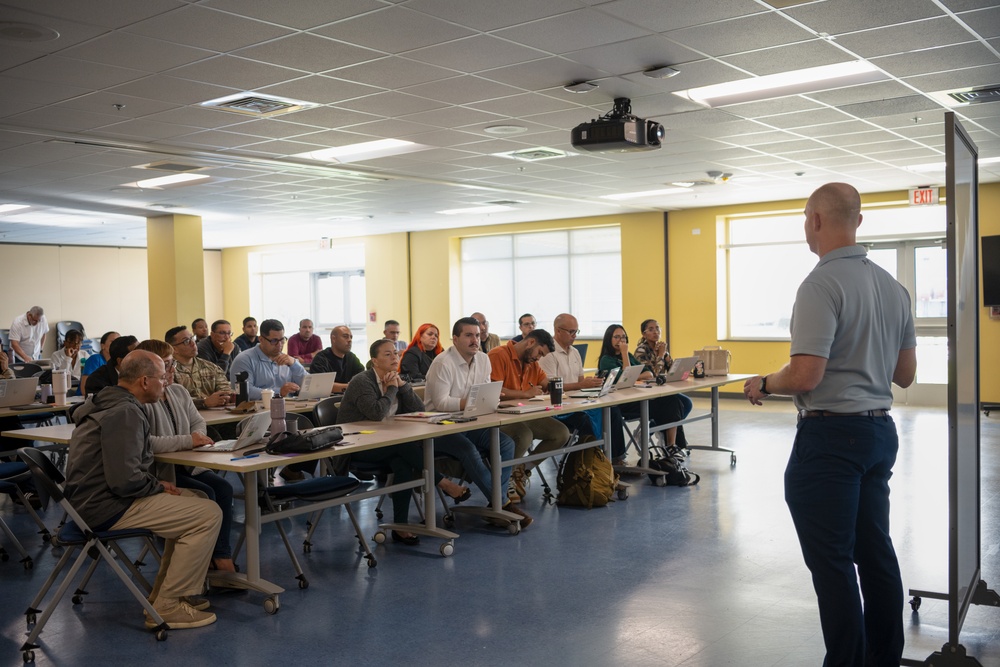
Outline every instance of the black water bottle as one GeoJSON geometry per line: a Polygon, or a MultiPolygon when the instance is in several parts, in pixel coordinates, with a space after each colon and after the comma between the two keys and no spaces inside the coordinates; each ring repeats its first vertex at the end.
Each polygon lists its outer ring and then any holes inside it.
{"type": "Polygon", "coordinates": [[[248,372],[244,371],[237,374],[236,378],[238,385],[238,390],[237,405],[241,404],[249,400],[248,391],[248,380],[249,376],[248,372]]]}

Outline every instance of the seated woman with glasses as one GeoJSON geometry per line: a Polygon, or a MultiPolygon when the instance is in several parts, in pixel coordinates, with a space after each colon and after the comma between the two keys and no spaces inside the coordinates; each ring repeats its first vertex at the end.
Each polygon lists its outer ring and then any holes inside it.
{"type": "Polygon", "coordinates": [[[432,324],[426,322],[418,328],[412,340],[403,353],[398,372],[405,378],[411,381],[424,380],[434,358],[444,350],[439,341],[439,328],[432,324]]]}
{"type": "MultiPolygon", "coordinates": [[[[640,364],[639,360],[628,351],[628,335],[620,324],[612,324],[605,331],[598,368],[601,373],[606,373],[616,369],[621,369],[640,364]]],[[[666,424],[678,421],[686,417],[691,411],[691,401],[686,396],[673,395],[659,397],[649,401],[649,415],[654,424],[666,424]]],[[[664,430],[665,445],[668,449],[676,446],[683,447],[687,445],[682,426],[664,430]]],[[[620,405],[624,420],[640,419],[640,404],[635,402],[620,405]]],[[[639,380],[649,380],[655,377],[647,365],[646,370],[639,376],[639,380]]]]}
{"type": "MultiPolygon", "coordinates": [[[[197,410],[189,393],[183,386],[174,383],[175,362],[173,358],[173,347],[164,341],[150,339],[137,344],[137,349],[149,351],[161,357],[165,366],[164,391],[160,402],[142,405],[150,424],[150,438],[154,453],[162,453],[187,450],[214,443],[206,434],[207,428],[204,420],[197,410]]],[[[220,506],[223,518],[219,534],[212,555],[212,569],[235,572],[230,541],[233,512],[233,489],[228,481],[216,473],[207,469],[157,463],[157,473],[161,479],[174,482],[178,487],[200,491],[220,506]]]]}
{"type": "MultiPolygon", "coordinates": [[[[338,410],[337,423],[346,423],[362,421],[383,421],[397,414],[424,411],[424,404],[398,372],[399,360],[394,341],[381,338],[370,345],[372,368],[351,378],[338,410]]],[[[417,443],[404,443],[394,446],[369,450],[352,454],[352,460],[378,463],[385,462],[392,468],[395,482],[411,481],[421,476],[423,469],[423,447],[417,443]]],[[[392,493],[393,523],[402,524],[407,523],[412,489],[392,493]]],[[[443,491],[457,501],[467,500],[471,494],[470,490],[435,472],[436,485],[443,491]]],[[[391,537],[393,541],[409,545],[419,544],[419,538],[411,532],[392,530],[391,537]]]]}

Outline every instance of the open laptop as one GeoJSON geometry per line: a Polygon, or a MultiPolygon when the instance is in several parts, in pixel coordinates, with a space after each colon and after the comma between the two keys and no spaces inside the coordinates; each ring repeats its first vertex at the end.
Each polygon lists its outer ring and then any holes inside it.
{"type": "Polygon", "coordinates": [[[262,442],[271,422],[271,413],[266,411],[254,415],[250,418],[237,439],[223,440],[218,441],[211,445],[200,447],[195,451],[210,452],[228,452],[237,451],[262,442]]]}
{"type": "Polygon", "coordinates": [[[45,404],[35,403],[35,398],[38,386],[38,377],[23,378],[0,380],[0,407],[21,408],[39,407],[45,404]]]}
{"type": "Polygon", "coordinates": [[[501,381],[472,385],[466,402],[466,406],[462,412],[453,413],[453,417],[468,418],[495,413],[499,404],[502,385],[501,381]]]}
{"type": "Polygon", "coordinates": [[[666,382],[676,382],[686,380],[691,370],[698,361],[698,357],[686,357],[673,360],[668,371],[663,374],[662,376],[666,382]]]}
{"type": "Polygon", "coordinates": [[[619,374],[620,369],[612,369],[605,378],[603,384],[598,388],[590,388],[580,389],[578,393],[568,395],[572,398],[596,398],[606,396],[611,390],[619,374]]]}
{"type": "Polygon", "coordinates": [[[627,389],[633,387],[641,374],[645,371],[645,366],[638,364],[629,366],[629,367],[621,371],[618,378],[613,386],[612,391],[616,391],[620,389],[627,389]]]}
{"type": "Polygon", "coordinates": [[[331,395],[336,376],[336,372],[323,373],[309,374],[304,377],[303,382],[297,395],[295,400],[316,400],[326,398],[331,395]]]}

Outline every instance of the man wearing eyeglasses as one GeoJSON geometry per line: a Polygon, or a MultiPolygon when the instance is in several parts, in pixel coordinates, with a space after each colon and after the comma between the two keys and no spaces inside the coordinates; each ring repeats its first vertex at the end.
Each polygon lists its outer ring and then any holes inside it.
{"type": "MultiPolygon", "coordinates": [[[[163,394],[166,374],[164,360],[151,352],[140,350],[129,353],[121,362],[117,386],[108,387],[73,413],[76,426],[72,436],[67,465],[65,493],[86,522],[95,530],[117,530],[143,528],[166,540],[158,574],[149,600],[172,630],[201,627],[215,622],[216,614],[202,610],[208,603],[200,596],[222,520],[222,512],[216,503],[189,489],[180,489],[170,482],[158,479],[153,473],[154,462],[149,423],[141,404],[156,403],[163,394]]],[[[156,622],[147,616],[144,622],[149,629],[157,626],[156,622]]]]}
{"type": "Polygon", "coordinates": [[[226,375],[219,366],[198,356],[195,338],[184,325],[169,329],[163,339],[172,346],[175,363],[175,382],[185,388],[191,396],[197,408],[201,409],[224,406],[234,397],[231,385],[226,375]]]}
{"type": "Polygon", "coordinates": [[[512,342],[517,343],[521,342],[527,334],[536,328],[537,322],[534,316],[529,313],[524,313],[518,320],[518,327],[521,333],[511,339],[512,342]]]}
{"type": "Polygon", "coordinates": [[[489,353],[490,350],[500,346],[501,342],[497,334],[489,332],[489,322],[483,313],[476,312],[470,316],[478,321],[479,325],[480,335],[480,350],[485,353],[489,353]]]}
{"type": "Polygon", "coordinates": [[[230,365],[229,376],[231,381],[235,382],[238,374],[242,372],[248,372],[248,399],[260,401],[262,389],[271,389],[278,395],[284,397],[298,391],[307,373],[301,363],[282,351],[286,340],[283,323],[274,319],[268,319],[261,322],[257,346],[238,355],[235,361],[230,365]]]}
{"type": "Polygon", "coordinates": [[[223,372],[227,373],[233,361],[240,352],[233,339],[231,324],[225,320],[217,320],[212,323],[210,336],[197,342],[197,356],[216,364],[223,372]]]}

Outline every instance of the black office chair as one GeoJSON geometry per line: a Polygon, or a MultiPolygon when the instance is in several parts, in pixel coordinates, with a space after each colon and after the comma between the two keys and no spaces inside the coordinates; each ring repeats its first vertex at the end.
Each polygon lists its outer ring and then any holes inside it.
{"type": "Polygon", "coordinates": [[[60,321],[56,323],[57,343],[57,348],[62,348],[67,333],[71,330],[79,330],[85,340],[87,337],[82,323],[73,321],[60,321]]]}
{"type": "MultiPolygon", "coordinates": [[[[277,512],[286,505],[307,504],[336,499],[343,499],[343,505],[353,525],[359,544],[364,552],[369,567],[375,567],[377,562],[364,537],[350,501],[350,494],[362,486],[360,481],[351,477],[336,475],[324,475],[298,482],[286,483],[280,486],[270,485],[270,475],[263,474],[261,478],[260,490],[258,501],[262,516],[277,512]]],[[[289,541],[284,527],[280,522],[274,521],[295,570],[300,589],[308,588],[308,581],[289,541]]],[[[311,538],[319,517],[314,513],[313,518],[309,520],[310,528],[303,546],[304,552],[309,553],[312,547],[311,538]]],[[[313,428],[312,422],[304,415],[297,415],[300,428],[313,428]]],[[[234,557],[239,554],[245,539],[245,530],[241,533],[234,550],[234,557]]],[[[241,432],[248,422],[249,417],[238,424],[237,431],[241,432]]]]}
{"type": "Polygon", "coordinates": [[[16,378],[27,378],[34,377],[41,374],[44,371],[40,365],[28,362],[18,362],[16,363],[10,363],[9,367],[13,372],[16,378]]]}
{"type": "Polygon", "coordinates": [[[119,543],[127,539],[139,539],[150,552],[158,555],[151,530],[133,529],[109,531],[95,531],[89,527],[63,492],[64,477],[50,460],[41,452],[31,447],[18,449],[18,455],[30,470],[37,485],[60,504],[71,520],[65,524],[56,537],[57,545],[64,548],[63,554],[38,593],[25,612],[27,625],[32,627],[27,639],[20,649],[25,663],[34,662],[34,649],[40,648],[36,642],[46,623],[86,561],[93,559],[82,584],[73,594],[72,602],[79,605],[87,593],[84,587],[100,561],[104,561],[110,567],[149,616],[158,623],[153,629],[158,642],[166,639],[168,626],[146,598],[152,588],[123,550],[119,543]],[[75,553],[76,559],[63,578],[44,611],[39,606],[75,553]],[[132,577],[139,581],[145,592],[137,586],[132,577]],[[41,619],[36,617],[41,610],[41,619]]]}
{"type": "MultiPolygon", "coordinates": [[[[576,343],[572,345],[579,353],[581,358],[581,362],[586,366],[586,361],[589,344],[585,343],[576,343]]],[[[574,378],[572,381],[576,381],[574,378]]]]}
{"type": "MultiPolygon", "coordinates": [[[[20,482],[30,476],[27,466],[18,462],[0,463],[0,494],[18,495],[26,507],[33,510],[28,503],[20,486],[20,482]]],[[[20,561],[26,570],[33,569],[33,560],[1,515],[0,517],[0,528],[22,557],[20,561]]],[[[8,561],[10,557],[4,547],[0,544],[0,561],[4,562],[8,561]]]]}
{"type": "Polygon", "coordinates": [[[0,350],[8,354],[8,358],[10,355],[9,329],[0,329],[0,350]]]}

